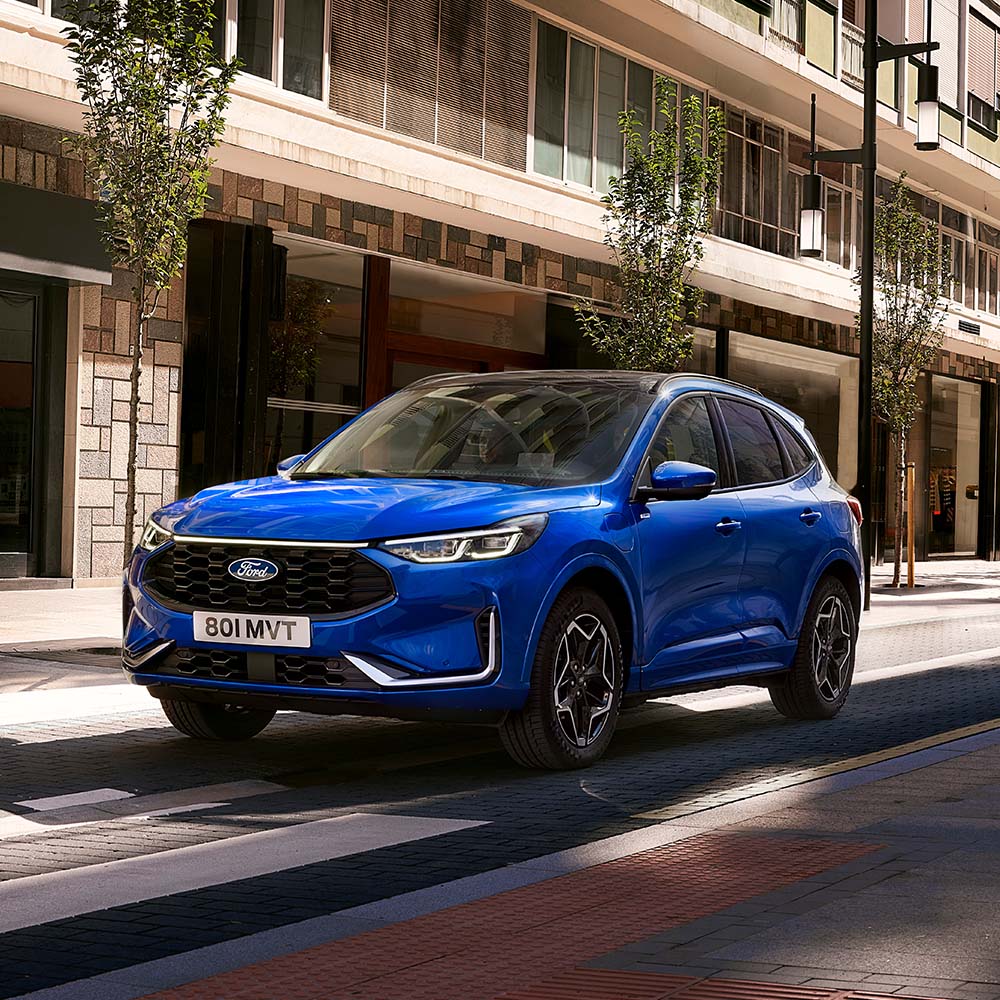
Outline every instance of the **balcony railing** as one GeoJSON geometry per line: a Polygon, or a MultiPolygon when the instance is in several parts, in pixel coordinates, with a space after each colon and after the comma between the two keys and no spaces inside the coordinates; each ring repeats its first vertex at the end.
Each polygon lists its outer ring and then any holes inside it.
{"type": "Polygon", "coordinates": [[[797,51],[801,51],[803,38],[803,0],[773,0],[770,21],[770,29],[771,33],[797,51]]]}
{"type": "Polygon", "coordinates": [[[863,60],[864,32],[858,27],[843,19],[842,24],[842,68],[841,73],[843,81],[859,89],[864,89],[864,69],[863,60]]]}

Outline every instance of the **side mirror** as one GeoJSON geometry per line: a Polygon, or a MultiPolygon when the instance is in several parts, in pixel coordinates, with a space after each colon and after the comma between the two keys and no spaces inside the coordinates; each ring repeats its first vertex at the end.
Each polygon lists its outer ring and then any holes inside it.
{"type": "Polygon", "coordinates": [[[280,476],[288,472],[304,458],[304,454],[299,454],[284,459],[278,462],[276,468],[277,474],[280,476]]]}
{"type": "Polygon", "coordinates": [[[667,461],[657,466],[651,473],[651,486],[638,488],[638,497],[639,501],[654,500],[687,500],[700,499],[710,494],[717,484],[717,477],[714,471],[706,467],[691,463],[679,461],[667,461]]]}

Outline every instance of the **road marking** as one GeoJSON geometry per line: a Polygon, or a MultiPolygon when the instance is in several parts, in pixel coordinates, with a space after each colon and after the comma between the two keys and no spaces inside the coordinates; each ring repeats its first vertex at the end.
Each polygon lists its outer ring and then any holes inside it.
{"type": "Polygon", "coordinates": [[[19,801],[13,804],[39,812],[75,806],[93,804],[134,797],[131,792],[108,788],[19,801]]]}
{"type": "Polygon", "coordinates": [[[724,805],[760,796],[772,792],[876,764],[1000,728],[1000,717],[987,721],[960,728],[882,750],[811,768],[788,772],[750,784],[697,797],[662,808],[636,814],[637,818],[663,820],[674,819],[709,810],[724,805]]]}
{"type": "Polygon", "coordinates": [[[479,821],[383,814],[354,813],[139,857],[11,880],[0,884],[0,933],[154,898],[237,881],[485,825],[479,821]]]}
{"type": "Polygon", "coordinates": [[[53,809],[40,816],[36,813],[29,816],[0,812],[0,840],[23,836],[43,834],[130,817],[162,816],[202,809],[217,808],[237,800],[271,794],[288,790],[288,786],[263,780],[243,780],[118,799],[94,803],[88,808],[77,806],[66,806],[63,815],[59,809],[53,809]]]}
{"type": "Polygon", "coordinates": [[[93,716],[152,711],[158,706],[142,687],[130,684],[124,681],[116,684],[9,693],[3,695],[0,701],[0,727],[14,725],[85,719],[93,716]]]}

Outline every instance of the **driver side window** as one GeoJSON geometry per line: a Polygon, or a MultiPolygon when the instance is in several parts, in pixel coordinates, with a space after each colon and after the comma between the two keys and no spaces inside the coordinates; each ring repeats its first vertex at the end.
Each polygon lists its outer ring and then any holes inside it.
{"type": "Polygon", "coordinates": [[[687,396],[674,403],[657,432],[651,448],[649,468],[653,469],[663,461],[683,461],[710,468],[721,478],[720,464],[716,441],[705,396],[687,396]]]}

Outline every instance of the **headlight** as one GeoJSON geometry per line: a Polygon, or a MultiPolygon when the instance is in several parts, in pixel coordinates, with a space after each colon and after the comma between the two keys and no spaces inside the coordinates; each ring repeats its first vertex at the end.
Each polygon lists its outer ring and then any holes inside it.
{"type": "Polygon", "coordinates": [[[171,538],[171,533],[158,525],[151,517],[147,522],[143,530],[139,543],[139,548],[146,551],[151,551],[157,548],[171,538]]]}
{"type": "Polygon", "coordinates": [[[494,559],[522,552],[533,544],[546,527],[548,514],[535,514],[508,520],[486,529],[387,541],[381,544],[381,548],[409,561],[420,563],[448,563],[494,559]]]}

